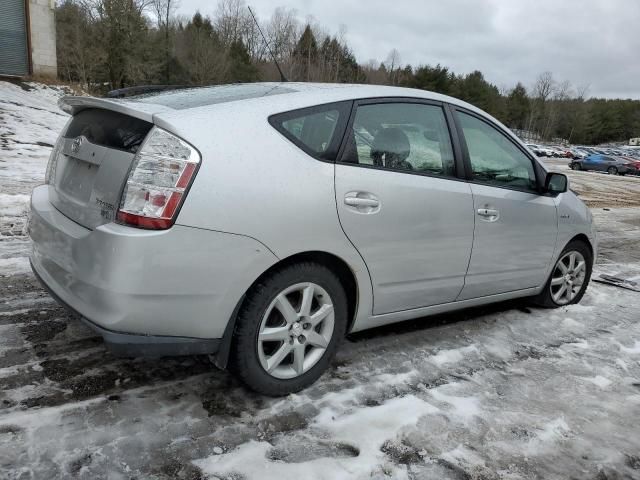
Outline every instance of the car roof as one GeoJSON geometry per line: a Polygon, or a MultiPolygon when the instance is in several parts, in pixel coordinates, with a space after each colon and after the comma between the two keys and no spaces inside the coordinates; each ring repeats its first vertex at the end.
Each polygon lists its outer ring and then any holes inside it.
{"type": "Polygon", "coordinates": [[[255,82],[257,83],[221,85],[149,93],[124,99],[119,101],[123,103],[142,103],[167,107],[174,110],[189,110],[195,108],[209,107],[232,102],[242,102],[265,106],[271,104],[276,112],[340,101],[381,97],[401,97],[425,99],[450,103],[486,115],[486,113],[467,103],[458,99],[426,90],[389,86],[361,84],[313,83],[297,82],[255,82]]]}
{"type": "Polygon", "coordinates": [[[161,97],[186,91],[164,92],[147,96],[143,103],[134,97],[120,100],[122,107],[136,109],[137,106],[152,110],[155,118],[159,117],[168,122],[181,117],[187,117],[194,113],[222,113],[232,111],[236,114],[241,114],[266,116],[298,109],[336,102],[363,99],[392,97],[421,99],[447,103],[467,109],[484,117],[499,125],[511,136],[516,138],[509,128],[486,112],[464,101],[445,95],[425,90],[401,87],[363,84],[310,83],[297,82],[259,82],[250,84],[238,84],[187,89],[194,95],[205,97],[216,89],[224,88],[230,90],[251,87],[265,90],[276,89],[287,89],[283,94],[268,94],[239,99],[233,99],[222,102],[196,102],[184,109],[174,109],[162,104],[161,97]]]}

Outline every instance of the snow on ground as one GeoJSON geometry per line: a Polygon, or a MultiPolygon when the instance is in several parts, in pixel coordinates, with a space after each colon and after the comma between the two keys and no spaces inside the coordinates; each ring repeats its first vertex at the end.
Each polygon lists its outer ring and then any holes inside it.
{"type": "Polygon", "coordinates": [[[24,273],[29,271],[29,265],[26,259],[29,249],[29,243],[26,230],[26,222],[30,190],[43,182],[46,165],[50,151],[60,131],[68,119],[68,115],[58,108],[57,99],[71,91],[63,87],[51,87],[34,83],[16,84],[0,81],[0,247],[0,276],[12,273],[24,273]]]}
{"type": "MultiPolygon", "coordinates": [[[[229,373],[213,369],[205,357],[126,360],[112,357],[93,333],[54,302],[28,271],[28,242],[25,229],[29,189],[42,181],[49,147],[4,140],[32,141],[29,122],[41,121],[33,107],[46,109],[47,120],[32,128],[49,145],[56,140],[42,125],[61,128],[66,118],[54,110],[56,93],[38,88],[30,93],[0,82],[0,269],[0,478],[53,478],[312,479],[597,479],[640,478],[640,294],[593,282],[581,304],[555,310],[532,309],[523,302],[509,302],[385,327],[351,336],[344,343],[330,370],[314,385],[303,392],[280,399],[262,397],[244,389],[229,373]]],[[[598,187],[594,215],[599,229],[601,253],[596,271],[640,273],[640,208],[616,208],[621,187],[631,199],[639,179],[569,172],[578,191],[580,183],[598,187]]]]}

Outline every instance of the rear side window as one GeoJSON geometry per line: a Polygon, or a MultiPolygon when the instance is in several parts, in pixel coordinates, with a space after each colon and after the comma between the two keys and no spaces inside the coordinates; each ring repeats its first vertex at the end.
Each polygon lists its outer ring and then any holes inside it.
{"type": "Polygon", "coordinates": [[[350,102],[342,102],[291,111],[269,117],[269,123],[287,138],[304,151],[315,158],[327,160],[334,160],[344,129],[350,108],[350,102]]]}
{"type": "Polygon", "coordinates": [[[453,151],[443,110],[440,106],[416,103],[382,103],[361,105],[357,109],[352,127],[348,133],[347,141],[341,162],[370,166],[390,170],[436,175],[451,176],[455,174],[453,151]]]}

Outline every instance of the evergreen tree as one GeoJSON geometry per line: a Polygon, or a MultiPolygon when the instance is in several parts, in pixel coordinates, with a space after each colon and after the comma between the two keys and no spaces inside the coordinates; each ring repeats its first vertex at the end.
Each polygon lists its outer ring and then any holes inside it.
{"type": "Polygon", "coordinates": [[[298,42],[294,51],[294,56],[299,69],[298,80],[311,81],[311,77],[318,55],[317,41],[309,24],[307,24],[298,42]]]}
{"type": "Polygon", "coordinates": [[[252,64],[250,55],[242,41],[243,40],[237,39],[231,43],[229,50],[229,68],[227,74],[227,79],[230,83],[239,82],[245,83],[257,81],[259,79],[257,67],[252,64]]]}
{"type": "Polygon", "coordinates": [[[510,92],[506,100],[505,123],[511,128],[520,129],[524,129],[525,127],[530,108],[529,101],[525,87],[519,82],[510,92]]]}

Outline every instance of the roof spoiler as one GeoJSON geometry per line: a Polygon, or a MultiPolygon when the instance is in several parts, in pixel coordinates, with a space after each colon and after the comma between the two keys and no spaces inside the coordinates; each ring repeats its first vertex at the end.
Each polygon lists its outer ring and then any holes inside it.
{"type": "Polygon", "coordinates": [[[195,88],[198,86],[190,85],[143,85],[141,86],[128,87],[109,91],[106,95],[107,98],[121,98],[148,93],[172,90],[176,90],[190,88],[195,88]]]}
{"type": "Polygon", "coordinates": [[[58,105],[62,110],[71,115],[74,115],[85,109],[94,108],[104,109],[113,111],[138,118],[152,123],[154,114],[172,111],[171,108],[155,104],[148,104],[140,102],[132,102],[124,100],[79,96],[65,96],[58,101],[58,105]]]}

